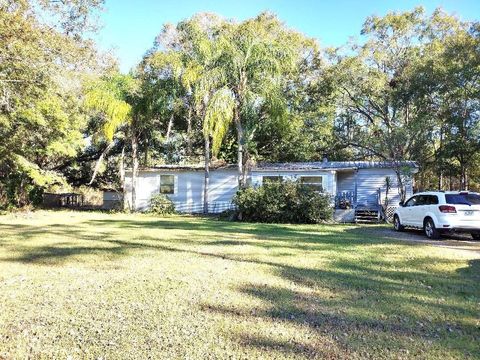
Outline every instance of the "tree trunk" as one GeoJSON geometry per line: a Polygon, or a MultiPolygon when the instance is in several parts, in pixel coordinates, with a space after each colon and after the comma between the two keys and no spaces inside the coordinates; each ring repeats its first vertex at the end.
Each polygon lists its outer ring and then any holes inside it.
{"type": "Polygon", "coordinates": [[[208,215],[208,201],[209,181],[209,177],[210,155],[210,141],[209,136],[205,136],[204,154],[205,158],[205,170],[204,175],[205,173],[204,184],[204,197],[203,212],[208,215]]]}
{"type": "Polygon", "coordinates": [[[397,178],[397,184],[398,188],[400,191],[400,201],[405,202],[406,198],[406,193],[402,177],[401,170],[402,169],[396,168],[395,170],[397,178]]]}
{"type": "Polygon", "coordinates": [[[131,187],[132,191],[131,197],[132,203],[132,210],[136,212],[136,190],[138,171],[139,164],[138,155],[138,138],[136,133],[133,129],[132,132],[131,136],[132,156],[132,183],[131,187]]]}
{"type": "Polygon", "coordinates": [[[468,168],[466,167],[465,169],[464,176],[465,190],[469,190],[468,175],[468,168]]]}
{"type": "MultiPolygon", "coordinates": [[[[443,159],[439,159],[441,156],[437,156],[436,161],[437,159],[437,163],[440,163],[440,167],[438,177],[438,189],[441,190],[443,189],[443,159]]],[[[442,154],[443,150],[443,143],[444,139],[443,132],[443,126],[441,126],[440,131],[440,141],[438,154],[442,154]]]]}
{"type": "Polygon", "coordinates": [[[468,190],[467,177],[467,171],[466,166],[464,162],[462,162],[461,165],[461,174],[460,189],[458,190],[468,190]]]}
{"type": "Polygon", "coordinates": [[[147,136],[145,140],[144,161],[143,166],[148,166],[148,155],[149,145],[148,138],[147,136]]]}
{"type": "Polygon", "coordinates": [[[170,117],[168,124],[166,135],[166,140],[167,142],[170,138],[171,133],[173,126],[173,122],[174,118],[173,113],[170,117]]]}
{"type": "Polygon", "coordinates": [[[97,175],[104,158],[109,151],[111,150],[114,145],[114,141],[111,141],[104,150],[101,154],[99,158],[97,160],[92,177],[88,185],[91,185],[94,181],[97,175]]]}
{"type": "Polygon", "coordinates": [[[192,121],[191,117],[192,115],[192,111],[190,107],[189,106],[187,117],[187,148],[186,152],[189,157],[192,153],[192,121]]]}
{"type": "Polygon", "coordinates": [[[245,178],[243,162],[244,140],[244,135],[243,128],[241,122],[239,109],[234,109],[234,121],[236,126],[237,134],[237,147],[238,145],[237,155],[238,173],[239,189],[244,188],[245,186],[245,178]]]}
{"type": "Polygon", "coordinates": [[[120,167],[119,171],[120,181],[122,189],[122,209],[125,210],[126,208],[127,200],[126,202],[126,197],[125,176],[125,162],[124,164],[125,156],[125,144],[122,148],[122,150],[120,160],[120,167]]]}

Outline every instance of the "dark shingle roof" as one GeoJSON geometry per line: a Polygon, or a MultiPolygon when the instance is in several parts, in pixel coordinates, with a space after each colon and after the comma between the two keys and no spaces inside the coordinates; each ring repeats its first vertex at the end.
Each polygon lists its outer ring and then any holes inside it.
{"type": "Polygon", "coordinates": [[[354,169],[377,168],[392,168],[399,165],[414,168],[418,168],[417,162],[411,161],[403,161],[399,163],[391,161],[323,161],[319,162],[301,162],[279,163],[259,163],[251,170],[317,170],[322,169],[329,170],[354,169]]]}
{"type": "MultiPolygon", "coordinates": [[[[259,163],[253,166],[251,170],[254,171],[276,171],[315,170],[338,170],[376,168],[393,168],[397,165],[413,168],[418,168],[417,162],[411,161],[404,161],[397,163],[390,161],[322,161],[318,162],[299,162],[277,163],[259,163]]],[[[167,164],[165,165],[158,165],[153,167],[140,169],[143,170],[161,170],[190,171],[188,170],[200,171],[204,169],[204,164],[179,165],[167,164]]],[[[237,165],[220,163],[212,165],[210,170],[221,169],[235,169],[237,165]]]]}

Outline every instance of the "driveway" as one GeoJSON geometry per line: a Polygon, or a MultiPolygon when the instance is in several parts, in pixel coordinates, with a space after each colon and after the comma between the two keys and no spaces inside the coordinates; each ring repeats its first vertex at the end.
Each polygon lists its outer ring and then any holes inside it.
{"type": "Polygon", "coordinates": [[[474,241],[469,234],[463,234],[443,235],[439,240],[431,240],[427,238],[421,230],[406,229],[404,232],[398,232],[394,231],[393,228],[384,226],[380,227],[373,227],[365,228],[366,231],[375,235],[388,239],[427,244],[448,248],[471,251],[480,254],[480,241],[474,241]]]}

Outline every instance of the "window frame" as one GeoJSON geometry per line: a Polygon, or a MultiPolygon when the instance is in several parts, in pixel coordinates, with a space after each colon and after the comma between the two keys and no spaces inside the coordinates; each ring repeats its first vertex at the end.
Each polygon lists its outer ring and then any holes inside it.
{"type": "Polygon", "coordinates": [[[176,176],[172,174],[160,174],[159,183],[159,192],[160,194],[169,195],[174,195],[176,186],[175,187],[176,181],[176,176]],[[171,184],[162,184],[162,177],[171,177],[172,181],[171,184]],[[168,186],[172,189],[167,192],[162,190],[162,186],[168,186]]]}
{"type": "Polygon", "coordinates": [[[300,175],[299,177],[299,181],[301,184],[311,188],[316,191],[320,193],[324,193],[325,192],[325,188],[324,184],[325,182],[325,176],[323,175],[300,175]],[[308,181],[306,182],[302,180],[305,178],[318,178],[322,181],[318,182],[314,182],[308,181]],[[320,185],[320,189],[314,189],[320,185]]]}
{"type": "Polygon", "coordinates": [[[404,207],[412,207],[416,206],[417,200],[418,195],[415,195],[410,198],[405,202],[404,207]],[[411,205],[407,205],[411,200],[414,203],[411,205]]]}

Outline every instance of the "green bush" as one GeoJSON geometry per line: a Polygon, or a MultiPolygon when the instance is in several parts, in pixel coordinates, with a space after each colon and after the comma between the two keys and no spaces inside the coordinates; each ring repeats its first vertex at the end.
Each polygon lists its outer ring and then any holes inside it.
{"type": "Polygon", "coordinates": [[[155,194],[151,199],[149,212],[158,215],[164,215],[171,214],[175,213],[175,207],[173,203],[166,195],[162,194],[155,194]]]}
{"type": "Polygon", "coordinates": [[[233,200],[238,209],[239,217],[244,221],[276,223],[318,223],[331,220],[333,215],[333,209],[331,205],[329,196],[318,192],[297,182],[289,181],[283,182],[267,182],[263,186],[256,188],[248,188],[238,191],[233,200]]]}

